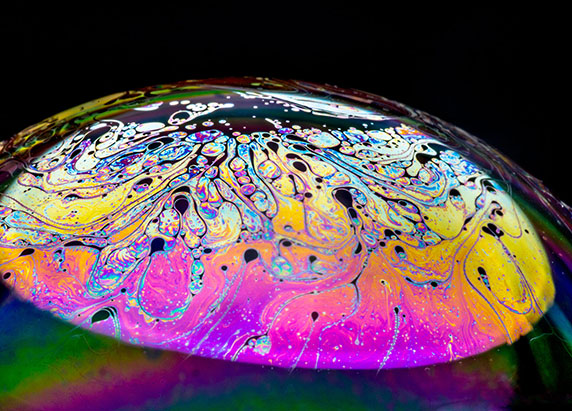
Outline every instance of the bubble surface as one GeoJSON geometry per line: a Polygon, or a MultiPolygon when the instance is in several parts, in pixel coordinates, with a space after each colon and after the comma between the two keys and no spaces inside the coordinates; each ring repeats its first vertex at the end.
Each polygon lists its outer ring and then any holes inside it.
{"type": "Polygon", "coordinates": [[[372,369],[420,366],[458,360],[513,341],[528,333],[555,300],[550,240],[530,221],[535,210],[550,209],[550,220],[569,227],[567,216],[554,210],[557,201],[535,180],[494,150],[452,125],[378,96],[329,86],[278,80],[220,79],[184,82],[105,97],[60,114],[27,129],[2,146],[0,217],[0,278],[22,298],[60,318],[90,330],[134,344],[177,351],[205,357],[286,367],[372,369]]]}

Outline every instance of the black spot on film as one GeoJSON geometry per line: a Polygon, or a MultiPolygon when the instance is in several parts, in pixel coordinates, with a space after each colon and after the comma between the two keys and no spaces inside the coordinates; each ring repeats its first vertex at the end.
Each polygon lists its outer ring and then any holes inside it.
{"type": "Polygon", "coordinates": [[[151,245],[151,250],[150,254],[152,254],[159,251],[164,251],[165,242],[164,239],[160,238],[156,238],[152,240],[151,245]]]}
{"type": "Polygon", "coordinates": [[[343,189],[335,191],[335,196],[336,198],[344,207],[349,208],[352,206],[353,200],[352,196],[350,192],[344,189],[343,189]]]}
{"type": "Polygon", "coordinates": [[[97,312],[92,316],[91,321],[92,324],[98,322],[103,321],[110,317],[110,311],[106,309],[102,309],[97,312]]]}
{"type": "Polygon", "coordinates": [[[249,249],[245,251],[244,256],[245,262],[248,263],[258,258],[259,254],[258,253],[255,249],[249,249]]]}
{"type": "Polygon", "coordinates": [[[178,210],[181,215],[183,215],[188,208],[189,206],[189,201],[183,196],[179,197],[177,197],[174,204],[176,209],[178,210]]]}

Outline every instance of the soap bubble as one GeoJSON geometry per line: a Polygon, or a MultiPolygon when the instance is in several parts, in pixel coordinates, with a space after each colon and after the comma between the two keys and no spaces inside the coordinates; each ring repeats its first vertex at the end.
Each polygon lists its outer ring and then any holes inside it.
{"type": "Polygon", "coordinates": [[[428,367],[494,353],[493,348],[509,346],[523,336],[542,344],[535,325],[547,316],[565,347],[571,348],[570,268],[572,263],[570,208],[553,196],[540,182],[490,146],[452,125],[388,99],[358,91],[294,81],[254,80],[246,78],[183,82],[110,96],[57,115],[28,128],[2,144],[0,155],[1,196],[0,201],[0,271],[2,280],[22,300],[76,326],[138,346],[172,351],[196,357],[295,369],[385,370],[395,368],[428,367]]]}

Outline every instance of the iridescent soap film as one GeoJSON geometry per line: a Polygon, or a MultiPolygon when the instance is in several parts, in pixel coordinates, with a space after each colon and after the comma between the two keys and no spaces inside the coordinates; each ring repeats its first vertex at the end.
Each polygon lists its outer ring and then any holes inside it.
{"type": "MultiPolygon", "coordinates": [[[[21,298],[59,318],[92,331],[114,337],[128,343],[212,358],[287,367],[330,369],[376,369],[417,366],[458,360],[516,340],[529,331],[555,301],[553,270],[543,236],[529,218],[540,209],[535,199],[521,200],[540,183],[515,168],[506,158],[466,133],[429,116],[374,95],[314,84],[248,78],[189,81],[108,96],[62,113],[25,130],[2,145],[0,217],[0,275],[4,282],[21,298]]],[[[556,199],[546,196],[543,207],[555,207],[556,199]]],[[[555,214],[558,225],[570,223],[555,214]]]]}

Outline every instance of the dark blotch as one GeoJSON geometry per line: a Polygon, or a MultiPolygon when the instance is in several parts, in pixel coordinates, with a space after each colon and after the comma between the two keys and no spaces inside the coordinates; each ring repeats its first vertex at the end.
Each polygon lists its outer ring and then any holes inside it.
{"type": "Polygon", "coordinates": [[[482,231],[489,235],[494,236],[494,233],[487,227],[482,227],[482,231]]]}
{"type": "Polygon", "coordinates": [[[78,240],[74,240],[74,241],[69,242],[63,245],[66,247],[79,246],[84,246],[86,245],[82,242],[78,240]]]}
{"type": "MultiPolygon", "coordinates": [[[[29,171],[27,172],[35,177],[43,178],[43,174],[41,173],[37,173],[29,171]]],[[[11,176],[11,174],[7,174],[10,176],[11,176]]]]}
{"type": "Polygon", "coordinates": [[[157,141],[161,142],[165,145],[169,144],[175,141],[173,138],[169,137],[164,137],[162,138],[161,138],[157,141]]]}
{"type": "Polygon", "coordinates": [[[293,166],[298,170],[302,172],[306,172],[307,170],[307,168],[305,164],[299,161],[297,161],[293,163],[293,166]]]}
{"type": "Polygon", "coordinates": [[[482,267],[478,267],[477,270],[480,277],[479,279],[487,288],[487,289],[491,290],[490,284],[489,282],[489,278],[484,268],[482,267]]]}
{"type": "Polygon", "coordinates": [[[190,193],[190,190],[188,186],[182,186],[173,191],[173,194],[180,193],[178,192],[183,192],[190,193]]]}
{"type": "Polygon", "coordinates": [[[309,257],[309,261],[312,263],[316,261],[317,259],[317,257],[312,255],[310,256],[309,257]]]}
{"type": "Polygon", "coordinates": [[[434,156],[423,153],[417,153],[416,156],[417,161],[421,164],[423,165],[430,161],[434,156]]]}
{"type": "Polygon", "coordinates": [[[357,214],[356,210],[352,207],[351,206],[348,210],[348,212],[351,218],[353,219],[357,219],[357,214]]]}
{"type": "Polygon", "coordinates": [[[143,184],[151,185],[153,180],[150,178],[144,178],[136,183],[136,185],[145,185],[143,184]]]}
{"type": "Polygon", "coordinates": [[[81,153],[81,149],[76,149],[76,151],[75,149],[71,155],[70,154],[70,159],[73,159],[74,158],[81,153]]]}
{"type": "Polygon", "coordinates": [[[178,197],[175,201],[174,205],[181,215],[184,215],[189,206],[189,201],[184,197],[178,197]]]}
{"type": "Polygon", "coordinates": [[[387,238],[392,238],[390,237],[395,236],[395,234],[392,230],[388,229],[385,229],[384,232],[384,237],[387,238]]]}
{"type": "Polygon", "coordinates": [[[277,143],[270,141],[271,142],[267,142],[267,146],[272,150],[277,153],[279,146],[277,143]]]}
{"type": "Polygon", "coordinates": [[[92,317],[91,322],[92,324],[98,322],[105,320],[110,317],[110,312],[106,309],[102,309],[94,314],[92,317]]]}
{"type": "Polygon", "coordinates": [[[92,142],[96,140],[107,132],[108,132],[110,128],[108,127],[101,127],[101,128],[94,130],[90,132],[86,135],[92,142]]]}
{"type": "Polygon", "coordinates": [[[311,313],[312,320],[315,321],[318,319],[319,315],[319,313],[315,311],[311,313]]]}
{"type": "Polygon", "coordinates": [[[358,243],[358,244],[355,250],[354,249],[354,254],[358,254],[362,251],[362,247],[361,243],[358,243]]]}
{"type": "Polygon", "coordinates": [[[286,240],[282,242],[283,246],[288,247],[289,247],[293,244],[290,242],[292,241],[286,240]]]}
{"type": "Polygon", "coordinates": [[[483,185],[487,190],[488,191],[492,193],[496,192],[493,185],[490,181],[486,180],[483,183],[483,185]]]}
{"type": "Polygon", "coordinates": [[[36,251],[33,249],[30,248],[23,250],[20,255],[21,256],[25,256],[33,254],[36,251]]]}
{"type": "Polygon", "coordinates": [[[352,196],[349,191],[345,190],[346,189],[336,190],[335,195],[336,198],[344,207],[349,208],[352,206],[353,200],[352,196]]]}
{"type": "Polygon", "coordinates": [[[494,237],[499,238],[504,235],[504,232],[498,228],[495,224],[490,223],[486,225],[488,226],[482,228],[482,231],[494,237]]]}
{"type": "Polygon", "coordinates": [[[159,251],[164,251],[164,247],[165,243],[164,239],[160,238],[156,238],[152,240],[151,245],[151,254],[152,254],[159,251]]]}
{"type": "Polygon", "coordinates": [[[11,274],[12,273],[8,272],[3,275],[3,279],[6,280],[10,278],[11,274]]]}
{"type": "Polygon", "coordinates": [[[292,140],[297,141],[304,142],[306,141],[302,138],[294,134],[288,134],[287,136],[288,140],[292,140]]]}
{"type": "Polygon", "coordinates": [[[244,254],[244,258],[246,263],[248,263],[258,258],[259,254],[258,253],[255,249],[248,249],[244,254]]]}

